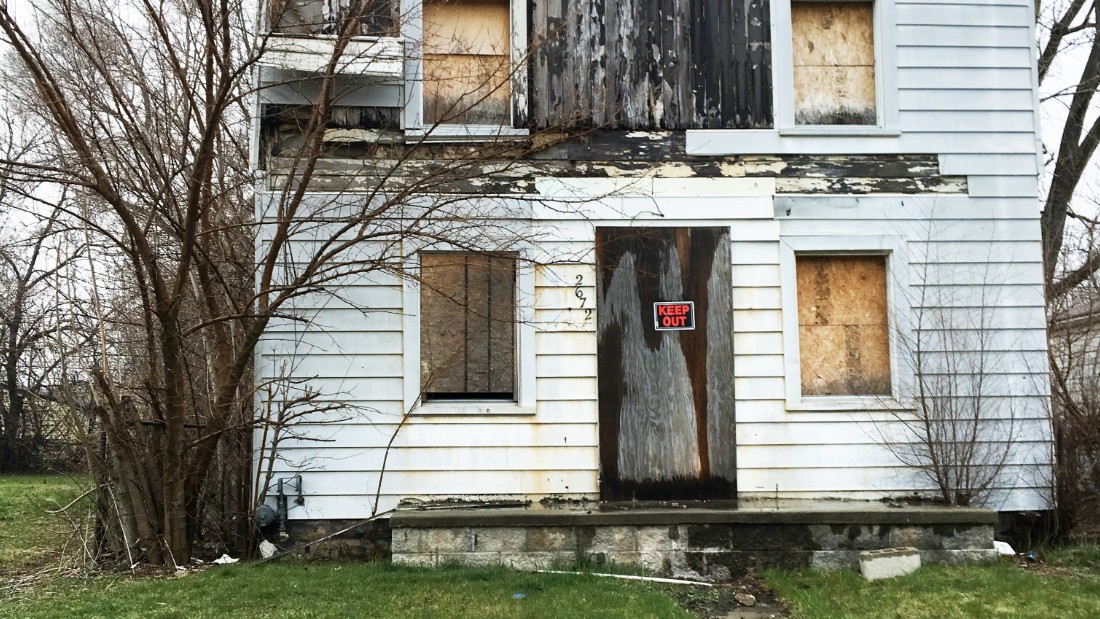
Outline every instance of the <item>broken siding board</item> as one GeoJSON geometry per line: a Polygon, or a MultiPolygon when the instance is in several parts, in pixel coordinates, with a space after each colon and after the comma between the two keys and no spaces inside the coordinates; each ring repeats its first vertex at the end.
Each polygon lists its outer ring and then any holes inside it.
{"type": "Polygon", "coordinates": [[[900,194],[966,194],[968,190],[968,182],[966,177],[941,177],[930,178],[859,178],[855,177],[835,178],[792,178],[776,179],[776,192],[783,194],[875,194],[885,193],[900,194]]]}

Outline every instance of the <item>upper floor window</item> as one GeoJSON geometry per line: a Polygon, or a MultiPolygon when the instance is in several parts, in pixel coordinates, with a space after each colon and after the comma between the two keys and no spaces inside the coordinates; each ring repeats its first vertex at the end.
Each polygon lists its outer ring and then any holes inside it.
{"type": "Polygon", "coordinates": [[[357,23],[354,36],[397,36],[399,27],[398,8],[399,0],[364,0],[357,2],[350,0],[271,0],[270,22],[273,32],[297,35],[337,35],[349,18],[357,23]]]}
{"type": "Polygon", "coordinates": [[[835,2],[793,1],[791,5],[791,15],[794,105],[794,122],[798,125],[877,125],[874,16],[872,2],[835,2]]]}
{"type": "Polygon", "coordinates": [[[424,125],[444,124],[509,126],[510,88],[509,0],[425,0],[423,7],[423,81],[424,125]]]}
{"type": "Polygon", "coordinates": [[[777,27],[773,47],[776,86],[774,96],[777,133],[793,135],[896,135],[899,124],[894,0],[772,0],[772,17],[777,27]]]}

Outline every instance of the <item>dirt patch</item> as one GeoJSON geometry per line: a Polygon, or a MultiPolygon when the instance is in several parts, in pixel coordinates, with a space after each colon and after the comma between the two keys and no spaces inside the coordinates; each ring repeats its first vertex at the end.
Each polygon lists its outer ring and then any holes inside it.
{"type": "Polygon", "coordinates": [[[701,587],[685,585],[667,585],[662,589],[678,602],[682,608],[702,619],[763,619],[773,617],[788,617],[788,609],[764,581],[754,576],[750,575],[729,583],[725,583],[710,587],[701,587]],[[751,595],[757,601],[750,607],[738,602],[738,596],[751,595]]]}

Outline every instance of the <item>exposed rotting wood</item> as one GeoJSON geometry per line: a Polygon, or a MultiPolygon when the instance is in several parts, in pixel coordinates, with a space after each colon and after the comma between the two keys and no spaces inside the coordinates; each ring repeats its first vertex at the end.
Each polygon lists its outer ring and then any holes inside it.
{"type": "Polygon", "coordinates": [[[511,85],[510,67],[509,6],[507,0],[426,0],[423,6],[423,74],[424,116],[426,124],[481,124],[508,126],[511,85]]]}
{"type": "MultiPolygon", "coordinates": [[[[508,159],[499,151],[483,152],[454,145],[411,148],[403,145],[378,145],[362,159],[332,158],[318,160],[311,186],[313,191],[326,191],[373,188],[384,178],[393,187],[411,186],[431,176],[439,177],[440,183],[432,189],[442,193],[496,193],[523,194],[535,191],[535,180],[540,177],[615,178],[647,177],[694,178],[777,178],[776,191],[783,194],[964,194],[968,191],[966,177],[940,175],[936,157],[919,155],[791,156],[768,156],[760,155],[714,158],[689,158],[654,161],[635,160],[625,157],[619,160],[549,159],[508,159]]],[[[269,165],[271,187],[282,187],[288,177],[293,158],[272,158],[269,165]]]]}
{"type": "Polygon", "coordinates": [[[817,125],[872,125],[877,122],[876,103],[873,4],[869,2],[834,2],[799,1],[791,3],[793,74],[796,124],[817,125]]]}
{"type": "Polygon", "coordinates": [[[597,345],[600,424],[601,497],[606,500],[627,499],[728,499],[736,497],[736,464],[733,374],[731,253],[727,228],[597,228],[597,345]],[[696,329],[688,331],[655,331],[652,322],[653,302],[687,300],[695,303],[696,329]]]}
{"type": "Polygon", "coordinates": [[[533,53],[530,87],[531,122],[538,128],[570,126],[642,129],[733,128],[760,128],[772,126],[770,24],[769,0],[572,0],[532,0],[530,46],[533,53]]]}
{"type": "Polygon", "coordinates": [[[890,355],[886,284],[886,256],[833,255],[829,256],[801,255],[796,258],[796,279],[798,311],[801,387],[803,396],[891,395],[890,355]]]}

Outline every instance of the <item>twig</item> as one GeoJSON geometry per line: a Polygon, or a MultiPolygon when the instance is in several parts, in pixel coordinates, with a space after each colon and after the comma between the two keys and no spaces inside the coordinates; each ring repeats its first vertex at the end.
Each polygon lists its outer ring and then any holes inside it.
{"type": "Polygon", "coordinates": [[[83,493],[64,506],[56,510],[46,510],[47,513],[52,514],[59,514],[66,511],[76,503],[93,492],[99,489],[103,485],[98,485],[83,493]]]}
{"type": "Polygon", "coordinates": [[[650,582],[673,584],[692,585],[706,587],[714,587],[712,583],[682,579],[663,578],[594,572],[579,572],[548,570],[535,570],[535,573],[566,575],[585,575],[603,577],[609,577],[627,580],[636,580],[650,582]]]}

